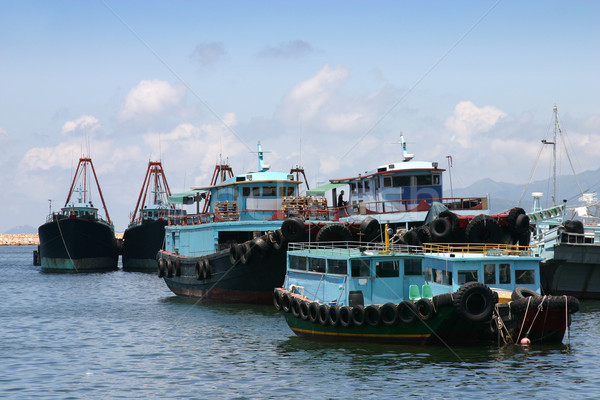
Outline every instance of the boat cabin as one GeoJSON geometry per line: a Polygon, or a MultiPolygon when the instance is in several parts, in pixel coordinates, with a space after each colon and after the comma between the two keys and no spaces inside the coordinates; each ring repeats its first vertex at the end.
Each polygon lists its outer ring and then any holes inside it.
{"type": "Polygon", "coordinates": [[[466,282],[477,281],[496,289],[511,291],[518,285],[540,292],[539,264],[541,259],[528,252],[515,252],[511,245],[496,245],[492,247],[474,246],[464,248],[432,245],[427,245],[422,248],[392,245],[387,250],[383,245],[369,246],[356,244],[340,248],[340,243],[291,243],[287,256],[288,260],[285,287],[312,300],[340,305],[351,305],[359,298],[362,304],[383,304],[387,302],[397,303],[404,299],[414,299],[455,292],[466,282]]]}

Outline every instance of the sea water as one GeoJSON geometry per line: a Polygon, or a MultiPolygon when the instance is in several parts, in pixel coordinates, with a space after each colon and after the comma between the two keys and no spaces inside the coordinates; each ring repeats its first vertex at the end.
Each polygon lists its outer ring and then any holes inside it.
{"type": "Polygon", "coordinates": [[[582,311],[574,315],[569,335],[562,345],[521,347],[516,345],[503,346],[447,347],[319,343],[295,336],[277,311],[271,306],[207,305],[176,297],[155,274],[122,272],[83,274],[45,274],[32,264],[34,247],[0,247],[0,398],[15,399],[389,399],[441,399],[462,398],[493,399],[594,399],[600,396],[600,374],[597,369],[600,356],[600,302],[582,302],[582,311]]]}

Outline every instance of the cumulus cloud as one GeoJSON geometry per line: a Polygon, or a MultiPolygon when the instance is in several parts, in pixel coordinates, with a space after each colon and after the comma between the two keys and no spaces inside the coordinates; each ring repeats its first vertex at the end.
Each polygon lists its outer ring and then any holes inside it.
{"type": "Polygon", "coordinates": [[[100,122],[94,116],[84,115],[80,117],[73,121],[68,121],[63,124],[62,130],[62,134],[66,136],[71,135],[81,135],[90,134],[96,132],[101,126],[100,122]]]}
{"type": "Polygon", "coordinates": [[[265,48],[259,52],[259,56],[263,57],[278,58],[298,58],[308,53],[312,52],[312,47],[308,43],[301,40],[294,40],[290,41],[281,43],[276,46],[269,46],[265,48]]]}
{"type": "Polygon", "coordinates": [[[327,63],[316,75],[298,84],[290,90],[284,98],[279,112],[282,118],[294,121],[300,120],[305,121],[312,119],[345,81],[349,72],[339,65],[332,69],[327,63]]]}
{"type": "Polygon", "coordinates": [[[479,108],[469,101],[462,101],[456,105],[453,116],[449,117],[444,125],[455,134],[450,138],[458,143],[464,148],[468,148],[472,146],[472,141],[475,135],[487,132],[498,122],[500,118],[506,117],[505,113],[493,106],[487,106],[479,108]]]}
{"type": "Polygon", "coordinates": [[[196,62],[203,66],[209,66],[217,63],[226,53],[223,44],[220,42],[214,42],[210,43],[202,43],[196,46],[190,58],[195,62],[196,62]]]}
{"type": "Polygon", "coordinates": [[[182,88],[175,87],[168,82],[156,79],[154,80],[143,80],[127,94],[125,101],[119,113],[120,120],[125,122],[127,121],[140,122],[149,119],[154,119],[160,114],[170,111],[181,103],[185,92],[182,88]]]}

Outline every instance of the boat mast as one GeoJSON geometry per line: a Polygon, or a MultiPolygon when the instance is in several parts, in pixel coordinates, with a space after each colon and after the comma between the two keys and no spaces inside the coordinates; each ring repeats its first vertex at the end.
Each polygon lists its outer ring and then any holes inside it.
{"type": "MultiPolygon", "coordinates": [[[[147,193],[151,182],[153,182],[154,199],[152,204],[158,204],[159,199],[161,199],[164,193],[168,199],[171,194],[161,162],[154,162],[150,161],[148,167],[142,186],[135,209],[132,215],[131,223],[134,223],[139,210],[139,216],[141,221],[142,214],[141,216],[143,206],[146,202],[147,193]]],[[[171,204],[170,208],[175,208],[171,204]]]]}
{"type": "Polygon", "coordinates": [[[64,207],[66,207],[72,195],[74,186],[78,180],[78,178],[80,171],[81,166],[81,172],[84,176],[83,175],[84,189],[84,203],[87,202],[87,193],[88,189],[87,174],[87,165],[89,164],[91,168],[98,191],[103,207],[108,222],[111,223],[109,215],[95,171],[91,158],[80,158],[79,163],[74,176],[72,184],[70,188],[68,196],[64,207]]]}
{"type": "Polygon", "coordinates": [[[556,137],[558,126],[558,121],[557,108],[556,104],[553,108],[554,115],[554,119],[553,142],[548,142],[545,138],[541,141],[543,144],[547,144],[552,145],[552,151],[553,173],[553,183],[552,206],[556,205],[556,137]]]}

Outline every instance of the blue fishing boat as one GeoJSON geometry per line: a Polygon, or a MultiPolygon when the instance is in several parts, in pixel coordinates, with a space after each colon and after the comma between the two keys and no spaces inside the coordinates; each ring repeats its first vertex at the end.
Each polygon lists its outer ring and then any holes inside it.
{"type": "Polygon", "coordinates": [[[114,232],[114,228],[109,216],[91,158],[80,158],[66,201],[60,212],[51,212],[46,221],[38,230],[40,244],[39,253],[41,268],[43,272],[90,272],[109,271],[117,269],[119,252],[114,232]],[[106,219],[99,215],[98,208],[94,206],[91,197],[91,179],[92,175],[105,213],[106,219]]]}
{"type": "Polygon", "coordinates": [[[175,215],[170,218],[166,229],[164,249],[157,254],[159,277],[163,277],[169,289],[176,294],[214,302],[271,303],[273,288],[282,284],[285,273],[285,253],[288,243],[279,229],[290,210],[285,210],[285,204],[293,203],[299,194],[300,174],[305,173],[300,168],[292,169],[290,173],[270,171],[270,167],[264,163],[262,146],[258,143],[258,170],[236,175],[228,164],[220,163],[216,166],[210,186],[196,187],[187,192],[170,196],[169,201],[174,204],[196,204],[196,213],[175,215]],[[200,211],[201,201],[204,207],[200,211]]]}
{"type": "Polygon", "coordinates": [[[274,303],[294,333],[314,340],[335,341],[354,341],[417,344],[440,344],[520,343],[523,339],[532,343],[560,343],[570,324],[570,315],[579,309],[578,299],[568,296],[540,296],[540,258],[527,247],[504,244],[426,244],[422,246],[393,245],[387,239],[384,243],[290,243],[287,254],[287,273],[283,287],[274,289],[274,303]]]}
{"type": "Polygon", "coordinates": [[[153,272],[157,270],[156,257],[158,251],[162,249],[164,244],[165,228],[169,216],[175,212],[174,206],[168,203],[168,198],[171,194],[161,162],[154,162],[150,161],[148,167],[137,202],[128,227],[124,232],[123,238],[122,257],[123,271],[153,272]]]}

